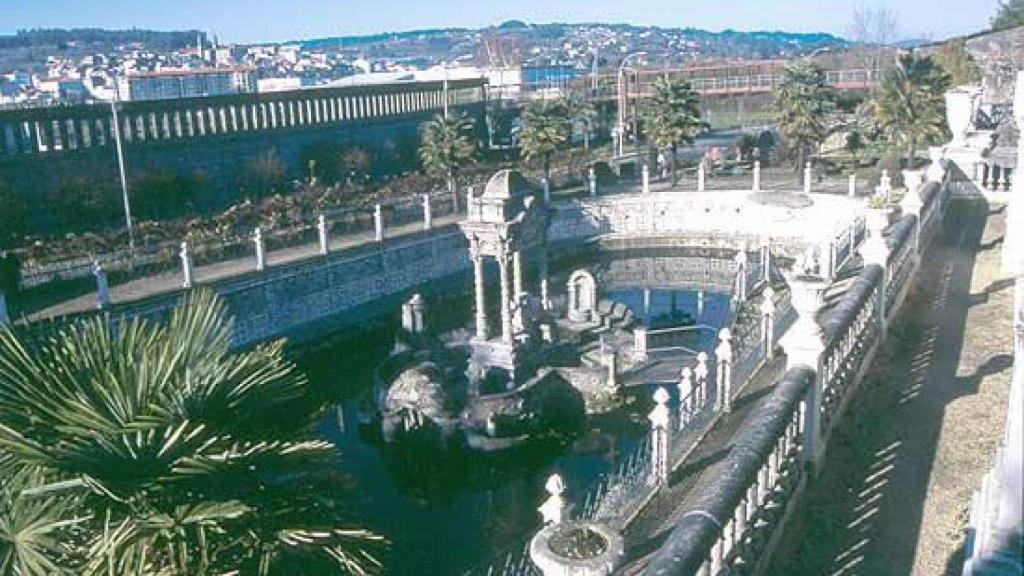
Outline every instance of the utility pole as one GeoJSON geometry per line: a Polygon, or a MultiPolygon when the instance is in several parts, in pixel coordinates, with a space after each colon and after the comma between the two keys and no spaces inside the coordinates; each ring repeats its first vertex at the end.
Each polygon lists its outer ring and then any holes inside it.
{"type": "Polygon", "coordinates": [[[135,249],[135,245],[133,225],[127,182],[121,132],[123,127],[119,124],[118,105],[118,100],[111,100],[112,121],[114,125],[115,145],[117,156],[124,211],[129,243],[129,250],[130,266],[134,267],[135,249]]]}

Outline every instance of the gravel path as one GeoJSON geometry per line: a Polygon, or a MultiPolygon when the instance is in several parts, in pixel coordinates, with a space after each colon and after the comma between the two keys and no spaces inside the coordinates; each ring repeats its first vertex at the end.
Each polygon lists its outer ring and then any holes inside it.
{"type": "Polygon", "coordinates": [[[773,575],[959,575],[964,534],[972,491],[977,488],[1002,436],[1012,368],[1012,283],[1000,274],[999,260],[1005,221],[1003,208],[976,204],[954,204],[940,236],[928,251],[905,307],[866,378],[831,439],[823,471],[809,489],[788,526],[769,573],[773,575]]]}

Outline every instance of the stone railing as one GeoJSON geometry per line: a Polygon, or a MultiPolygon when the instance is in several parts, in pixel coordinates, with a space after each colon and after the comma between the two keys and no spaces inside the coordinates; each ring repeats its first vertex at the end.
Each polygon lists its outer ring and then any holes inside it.
{"type": "Polygon", "coordinates": [[[726,456],[703,473],[694,488],[695,499],[687,505],[680,520],[645,571],[648,576],[731,573],[732,566],[744,565],[749,567],[757,564],[770,537],[757,537],[756,534],[773,534],[793,494],[800,490],[804,481],[802,458],[805,424],[803,416],[808,410],[815,375],[808,369],[795,369],[788,372],[735,440],[726,456]]]}

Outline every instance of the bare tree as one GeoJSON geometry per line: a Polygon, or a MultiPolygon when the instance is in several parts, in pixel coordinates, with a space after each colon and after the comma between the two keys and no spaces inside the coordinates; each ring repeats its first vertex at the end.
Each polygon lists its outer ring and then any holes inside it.
{"type": "Polygon", "coordinates": [[[854,10],[852,21],[847,32],[848,38],[856,43],[855,50],[859,53],[866,68],[874,72],[877,78],[879,73],[882,59],[890,46],[897,40],[900,30],[898,15],[886,5],[879,5],[874,7],[860,6],[854,10]]]}

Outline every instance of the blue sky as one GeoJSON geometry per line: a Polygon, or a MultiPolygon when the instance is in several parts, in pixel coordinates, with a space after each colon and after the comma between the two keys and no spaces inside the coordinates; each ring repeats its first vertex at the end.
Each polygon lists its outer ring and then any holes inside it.
{"type": "MultiPolygon", "coordinates": [[[[510,18],[535,22],[564,22],[597,21],[711,29],[825,31],[841,35],[847,30],[855,7],[881,5],[875,1],[849,0],[357,0],[0,0],[0,34],[9,34],[20,28],[49,27],[81,27],[177,29],[197,28],[217,33],[222,41],[257,42],[450,26],[475,27],[497,24],[510,18]]],[[[977,31],[987,26],[999,0],[893,0],[884,4],[899,15],[902,37],[938,39],[977,31]]]]}

